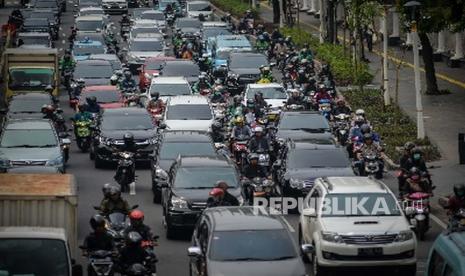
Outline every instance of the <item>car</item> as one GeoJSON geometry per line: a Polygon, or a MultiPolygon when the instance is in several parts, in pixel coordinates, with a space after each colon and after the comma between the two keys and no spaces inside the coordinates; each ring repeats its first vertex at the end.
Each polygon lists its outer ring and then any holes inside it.
{"type": "Polygon", "coordinates": [[[11,119],[6,122],[3,127],[0,138],[0,170],[5,171],[13,167],[28,166],[48,166],[57,168],[61,172],[65,172],[66,154],[66,148],[69,148],[70,140],[65,138],[61,139],[56,132],[52,122],[48,120],[38,119],[20,119],[22,120],[11,119]]]}
{"type": "Polygon", "coordinates": [[[52,39],[49,33],[43,32],[21,32],[17,34],[16,46],[20,44],[20,40],[23,44],[18,47],[23,48],[37,46],[42,46],[46,48],[53,48],[53,44],[52,39]]]}
{"type": "Polygon", "coordinates": [[[160,11],[156,10],[148,10],[142,12],[137,19],[147,20],[151,20],[156,21],[157,26],[163,30],[164,31],[166,31],[166,22],[164,13],[160,11]]]}
{"type": "Polygon", "coordinates": [[[185,130],[210,131],[214,118],[212,109],[206,97],[198,95],[193,95],[191,96],[177,96],[171,97],[167,100],[166,109],[163,122],[167,129],[172,131],[177,130],[185,130]]]}
{"type": "Polygon", "coordinates": [[[207,21],[213,18],[213,12],[211,4],[209,1],[190,1],[186,3],[186,11],[187,17],[194,18],[198,18],[201,13],[207,21]]]}
{"type": "Polygon", "coordinates": [[[151,163],[151,168],[152,190],[154,194],[154,203],[160,203],[161,199],[161,192],[162,188],[160,184],[167,180],[166,177],[170,167],[179,155],[184,157],[193,156],[214,157],[218,155],[211,138],[208,133],[195,131],[165,131],[161,136],[154,152],[154,157],[151,163]]]}
{"type": "Polygon", "coordinates": [[[78,30],[78,33],[100,33],[105,27],[107,19],[106,16],[102,15],[87,15],[85,16],[79,16],[75,18],[75,25],[78,30]]]}
{"type": "Polygon", "coordinates": [[[303,252],[305,258],[311,260],[313,268],[317,275],[327,274],[331,269],[340,269],[346,267],[389,267],[398,271],[398,275],[416,275],[416,257],[417,241],[408,221],[392,191],[382,182],[372,178],[371,177],[329,177],[316,179],[314,186],[305,199],[299,221],[299,244],[312,244],[313,252],[309,254],[303,252]]]}
{"type": "Polygon", "coordinates": [[[162,41],[165,37],[165,34],[164,34],[162,29],[157,25],[156,26],[156,21],[150,20],[145,20],[140,19],[140,20],[135,21],[131,28],[129,35],[129,41],[130,41],[136,38],[143,37],[147,37],[158,38],[162,41]]]}
{"type": "Polygon", "coordinates": [[[35,33],[40,32],[49,34],[51,36],[52,40],[54,40],[58,39],[58,33],[55,32],[54,29],[47,18],[25,18],[20,30],[22,32],[33,32],[35,33]]]}
{"type": "Polygon", "coordinates": [[[184,157],[180,156],[173,164],[168,172],[169,178],[162,185],[162,201],[164,221],[166,233],[166,237],[169,239],[175,238],[178,230],[189,230],[193,229],[199,216],[206,207],[209,192],[216,184],[220,180],[227,182],[229,187],[228,192],[238,198],[238,202],[243,202],[238,171],[234,163],[228,159],[219,156],[215,157],[184,157]]]}
{"type": "Polygon", "coordinates": [[[249,52],[253,51],[253,47],[247,37],[243,35],[218,35],[213,39],[208,41],[206,48],[206,53],[212,56],[213,62],[213,75],[225,75],[227,70],[229,56],[231,52],[249,52]]]}
{"type": "Polygon", "coordinates": [[[42,0],[40,1],[36,1],[29,3],[27,7],[30,9],[34,9],[37,10],[42,9],[47,10],[51,10],[54,15],[59,16],[61,15],[61,10],[58,2],[53,0],[51,1],[46,1],[42,0]]]}
{"type": "Polygon", "coordinates": [[[151,95],[156,92],[158,92],[161,99],[166,102],[168,98],[173,96],[188,95],[192,95],[193,93],[188,81],[183,77],[157,77],[153,78],[149,89],[146,95],[149,101],[152,97],[151,95]]]}
{"type": "Polygon", "coordinates": [[[83,79],[86,86],[100,85],[110,85],[110,79],[113,74],[113,70],[111,65],[109,61],[101,60],[83,60],[76,62],[75,70],[73,74],[74,80],[83,79]]]}
{"type": "Polygon", "coordinates": [[[260,66],[269,66],[267,57],[263,54],[259,53],[254,53],[242,52],[236,53],[234,52],[229,55],[228,63],[228,67],[229,73],[237,75],[238,79],[239,86],[245,88],[246,85],[250,83],[255,83],[259,80],[261,75],[260,66]]]}
{"type": "Polygon", "coordinates": [[[118,161],[112,153],[120,149],[124,144],[123,137],[125,133],[129,132],[133,134],[137,149],[136,161],[151,161],[150,155],[153,153],[157,140],[157,131],[147,110],[142,108],[127,107],[127,108],[104,109],[102,113],[98,118],[96,125],[96,130],[90,150],[90,158],[94,160],[94,164],[96,168],[102,168],[106,163],[118,161]]]}
{"type": "Polygon", "coordinates": [[[175,60],[175,58],[174,57],[166,56],[157,56],[159,57],[147,58],[142,66],[139,71],[139,87],[141,91],[143,91],[150,86],[152,78],[154,77],[158,77],[160,70],[161,70],[164,63],[169,60],[175,60]]]}
{"type": "Polygon", "coordinates": [[[180,16],[182,12],[181,11],[180,4],[178,0],[160,0],[158,3],[158,10],[162,12],[165,12],[167,6],[170,5],[171,5],[174,11],[176,16],[180,16]]]}
{"type": "Polygon", "coordinates": [[[216,36],[223,35],[230,35],[234,34],[232,33],[230,24],[222,21],[208,21],[206,22],[202,22],[201,35],[202,33],[202,40],[205,44],[211,38],[215,38],[216,36]]]}
{"type": "Polygon", "coordinates": [[[80,98],[80,104],[86,104],[86,98],[88,97],[95,96],[99,105],[104,109],[120,108],[125,106],[125,99],[118,88],[116,86],[106,85],[101,85],[97,86],[86,86],[81,93],[80,98]]]}
{"type": "Polygon", "coordinates": [[[102,3],[102,0],[79,0],[78,7],[76,8],[93,7],[101,7],[102,3]]]}
{"type": "Polygon", "coordinates": [[[142,66],[147,58],[151,58],[165,55],[166,46],[163,39],[158,38],[142,37],[137,37],[132,39],[129,43],[129,48],[127,55],[127,61],[129,68],[131,72],[136,73],[138,69],[142,66]]]}
{"type": "Polygon", "coordinates": [[[105,40],[103,34],[104,33],[80,33],[78,32],[74,41],[76,42],[89,40],[92,41],[98,41],[103,45],[105,44],[105,40]]]}
{"type": "Polygon", "coordinates": [[[259,92],[263,94],[263,97],[268,105],[273,109],[282,109],[287,101],[289,96],[284,88],[281,84],[277,83],[268,83],[264,84],[247,84],[244,97],[244,103],[249,99],[254,99],[255,94],[259,92]]]}
{"type": "Polygon", "coordinates": [[[273,175],[275,180],[283,188],[283,195],[297,198],[304,196],[308,193],[313,186],[316,178],[331,176],[355,176],[345,148],[342,148],[326,141],[295,141],[288,140],[283,150],[281,151],[277,161],[273,165],[273,175]]]}
{"type": "Polygon", "coordinates": [[[180,17],[181,18],[177,18],[174,25],[174,29],[180,29],[181,34],[193,35],[200,32],[202,24],[198,19],[194,18],[180,17]]]}
{"type": "Polygon", "coordinates": [[[78,16],[97,15],[104,15],[105,13],[103,9],[104,8],[98,7],[84,7],[80,9],[78,13],[78,16]]]}
{"type": "Polygon", "coordinates": [[[55,106],[57,102],[49,93],[42,93],[38,92],[36,93],[32,93],[16,94],[11,97],[8,104],[8,112],[6,116],[8,118],[13,118],[17,119],[26,118],[43,118],[43,115],[41,111],[42,106],[46,105],[50,105],[55,106]]]}
{"type": "Polygon", "coordinates": [[[34,11],[30,14],[28,18],[44,18],[48,19],[50,26],[52,30],[52,33],[57,34],[59,31],[60,20],[59,16],[53,13],[53,10],[45,9],[34,9],[34,11]]]}
{"type": "Polygon", "coordinates": [[[128,4],[126,0],[102,0],[102,7],[105,13],[110,14],[127,14],[128,12],[128,4]]]}
{"type": "Polygon", "coordinates": [[[439,235],[434,242],[430,250],[426,267],[425,276],[435,276],[458,275],[465,275],[465,232],[460,230],[456,231],[444,232],[439,235]]]}
{"type": "Polygon", "coordinates": [[[88,59],[91,60],[100,60],[109,61],[113,70],[121,70],[122,66],[122,64],[120,60],[116,54],[91,54],[88,59]]]}
{"type": "Polygon", "coordinates": [[[307,275],[297,247],[294,242],[287,223],[282,216],[274,215],[250,206],[242,207],[219,207],[206,209],[199,219],[192,236],[192,245],[188,249],[190,275],[221,275],[225,276],[240,275],[257,275],[296,276],[307,275]]]}
{"type": "Polygon", "coordinates": [[[140,19],[141,15],[144,11],[150,11],[154,9],[145,7],[141,8],[136,8],[132,9],[132,13],[131,18],[136,19],[134,20],[140,19]]]}
{"type": "Polygon", "coordinates": [[[276,136],[284,140],[289,138],[294,140],[309,139],[333,140],[333,137],[331,133],[329,124],[325,117],[321,115],[317,112],[309,111],[287,111],[281,113],[277,130],[276,136]]]}
{"type": "Polygon", "coordinates": [[[98,54],[103,54],[107,51],[106,50],[104,46],[101,42],[96,40],[94,41],[86,37],[84,40],[76,41],[74,42],[72,52],[73,57],[75,61],[81,61],[86,60],[91,56],[89,55],[98,54]]]}
{"type": "Polygon", "coordinates": [[[186,78],[191,85],[198,81],[198,77],[200,74],[200,70],[197,64],[190,60],[182,60],[176,59],[178,60],[169,60],[164,63],[160,72],[160,76],[182,76],[186,78]]]}

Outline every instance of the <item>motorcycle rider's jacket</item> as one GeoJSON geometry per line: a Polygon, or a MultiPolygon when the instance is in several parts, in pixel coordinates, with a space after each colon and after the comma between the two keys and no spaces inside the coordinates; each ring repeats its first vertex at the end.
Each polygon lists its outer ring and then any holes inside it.
{"type": "Polygon", "coordinates": [[[101,109],[100,105],[97,103],[95,104],[89,104],[91,105],[87,104],[85,105],[85,109],[87,112],[94,113],[100,113],[101,109]]]}
{"type": "Polygon", "coordinates": [[[223,202],[227,203],[229,207],[230,206],[239,206],[240,204],[237,198],[231,194],[227,191],[224,192],[223,202]]]}
{"type": "Polygon", "coordinates": [[[299,97],[295,98],[297,97],[291,97],[288,99],[286,104],[289,106],[292,105],[303,105],[304,101],[303,103],[303,98],[299,96],[299,97]]]}
{"type": "Polygon", "coordinates": [[[232,104],[234,105],[229,106],[228,111],[228,115],[230,116],[243,115],[245,108],[246,107],[243,104],[237,105],[232,104]],[[238,113],[240,114],[237,114],[238,113]]]}
{"type": "Polygon", "coordinates": [[[452,197],[449,197],[447,205],[445,208],[449,210],[449,213],[453,215],[454,214],[461,209],[465,209],[465,198],[462,198],[462,199],[454,195],[450,196],[452,197]]]}
{"type": "Polygon", "coordinates": [[[138,225],[132,225],[132,224],[126,228],[124,232],[125,236],[126,236],[131,232],[137,232],[141,236],[144,241],[147,241],[152,240],[153,236],[150,227],[142,223],[138,225]]]}
{"type": "Polygon", "coordinates": [[[196,82],[193,87],[193,91],[196,93],[198,93],[203,90],[206,89],[210,89],[212,88],[211,84],[206,81],[200,81],[200,80],[196,82]]]}
{"type": "Polygon", "coordinates": [[[310,62],[312,62],[313,58],[313,55],[311,51],[307,50],[308,51],[299,53],[299,59],[301,60],[306,59],[310,62]]]}
{"type": "Polygon", "coordinates": [[[74,115],[73,120],[76,121],[92,121],[92,116],[90,112],[85,111],[83,112],[79,112],[74,115]]]}
{"type": "Polygon", "coordinates": [[[260,51],[261,50],[267,50],[269,46],[269,45],[266,41],[262,40],[258,40],[255,45],[256,49],[260,51]]]}
{"type": "Polygon", "coordinates": [[[378,144],[374,143],[372,143],[369,145],[365,143],[362,146],[360,149],[360,153],[362,154],[362,157],[370,154],[374,154],[379,157],[383,150],[382,149],[378,144]]]}
{"type": "Polygon", "coordinates": [[[105,231],[101,232],[93,232],[86,236],[83,245],[88,252],[92,252],[97,250],[112,251],[114,248],[114,244],[112,236],[105,231]]]}
{"type": "Polygon", "coordinates": [[[121,81],[120,86],[123,91],[126,90],[134,89],[136,87],[136,83],[134,79],[126,79],[126,78],[121,81]]]}
{"type": "Polygon", "coordinates": [[[245,139],[249,139],[252,135],[252,132],[250,128],[246,125],[242,126],[234,126],[233,130],[232,131],[232,137],[231,137],[233,140],[237,139],[242,135],[243,135],[245,139]]]}
{"type": "Polygon", "coordinates": [[[101,212],[105,215],[108,215],[115,212],[120,212],[126,214],[128,214],[130,210],[128,202],[120,197],[116,200],[112,200],[111,198],[107,198],[102,200],[100,208],[101,212]]]}
{"type": "Polygon", "coordinates": [[[74,61],[72,57],[67,58],[63,57],[60,61],[59,64],[60,70],[63,72],[67,70],[73,70],[75,66],[76,62],[74,61]]]}
{"type": "Polygon", "coordinates": [[[409,170],[414,167],[415,167],[421,171],[421,172],[428,173],[428,170],[425,162],[422,157],[420,160],[414,160],[413,158],[409,157],[405,164],[407,170],[409,170]]]}
{"type": "Polygon", "coordinates": [[[262,136],[260,137],[254,136],[250,139],[249,144],[249,148],[250,152],[254,153],[257,152],[268,152],[270,149],[270,145],[268,140],[266,137],[262,136]]]}
{"type": "Polygon", "coordinates": [[[263,178],[267,177],[267,173],[263,167],[257,165],[255,166],[251,166],[253,165],[249,164],[245,167],[244,172],[244,176],[249,179],[252,179],[256,177],[263,177],[263,178]]]}
{"type": "Polygon", "coordinates": [[[163,110],[164,110],[165,106],[164,102],[160,99],[156,100],[153,100],[149,101],[148,106],[147,104],[147,109],[155,109],[159,108],[163,110]]]}
{"type": "Polygon", "coordinates": [[[284,44],[278,43],[277,43],[274,48],[273,51],[274,53],[278,54],[282,52],[286,53],[287,52],[287,48],[284,44]]]}
{"type": "Polygon", "coordinates": [[[211,98],[211,102],[214,103],[222,103],[226,102],[226,100],[224,96],[223,97],[222,93],[218,92],[215,91],[211,98]]]}

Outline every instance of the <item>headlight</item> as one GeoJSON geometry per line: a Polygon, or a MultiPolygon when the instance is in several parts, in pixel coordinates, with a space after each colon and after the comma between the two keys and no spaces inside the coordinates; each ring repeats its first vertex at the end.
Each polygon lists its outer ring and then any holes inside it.
{"type": "Polygon", "coordinates": [[[0,167],[5,168],[11,167],[11,161],[9,160],[4,159],[0,159],[0,167]]]}
{"type": "Polygon", "coordinates": [[[168,179],[168,175],[166,171],[159,167],[157,167],[155,171],[156,177],[163,180],[167,180],[168,179]]]}
{"type": "Polygon", "coordinates": [[[338,233],[334,232],[327,232],[321,231],[322,239],[329,242],[338,243],[343,243],[343,239],[342,238],[338,233]]]}
{"type": "Polygon", "coordinates": [[[413,232],[411,230],[407,230],[405,231],[401,231],[397,236],[395,240],[395,242],[402,242],[407,241],[413,239],[413,232]]]}
{"type": "Polygon", "coordinates": [[[188,206],[187,201],[181,198],[174,196],[172,196],[171,200],[171,204],[174,209],[188,209],[188,206]]]}
{"type": "Polygon", "coordinates": [[[244,204],[244,198],[242,196],[238,196],[240,197],[237,197],[237,199],[239,203],[240,206],[243,206],[244,204]]]}
{"type": "Polygon", "coordinates": [[[295,179],[291,178],[289,182],[291,187],[294,188],[298,189],[302,189],[303,187],[303,181],[298,179],[295,179]]]}
{"type": "Polygon", "coordinates": [[[63,164],[63,158],[61,155],[53,159],[47,161],[46,164],[48,166],[58,166],[62,164],[63,164]]]}

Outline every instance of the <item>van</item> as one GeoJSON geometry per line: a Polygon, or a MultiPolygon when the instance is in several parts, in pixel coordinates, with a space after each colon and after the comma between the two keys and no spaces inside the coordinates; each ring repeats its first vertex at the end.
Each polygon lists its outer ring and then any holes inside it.
{"type": "Polygon", "coordinates": [[[456,231],[454,232],[446,232],[441,234],[434,243],[430,251],[427,263],[427,270],[424,276],[461,276],[465,275],[465,231],[456,231]]]}

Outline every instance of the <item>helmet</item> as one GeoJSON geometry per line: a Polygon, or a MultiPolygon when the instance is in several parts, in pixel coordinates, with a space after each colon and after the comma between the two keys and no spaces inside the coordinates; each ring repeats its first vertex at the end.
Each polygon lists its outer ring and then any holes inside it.
{"type": "Polygon", "coordinates": [[[369,125],[368,124],[364,124],[360,127],[360,132],[361,130],[362,134],[369,134],[371,131],[371,129],[369,125]]]}
{"type": "Polygon", "coordinates": [[[43,113],[49,113],[54,111],[54,110],[53,106],[49,104],[46,104],[42,106],[41,111],[43,113]]]}
{"type": "Polygon", "coordinates": [[[80,112],[84,112],[86,108],[87,107],[83,104],[79,104],[77,107],[80,112]]]}
{"type": "Polygon", "coordinates": [[[131,221],[131,223],[135,222],[139,222],[142,223],[144,219],[144,213],[142,211],[138,210],[134,210],[130,212],[129,217],[131,221]]]}
{"type": "Polygon", "coordinates": [[[105,183],[102,188],[102,191],[104,195],[104,197],[107,197],[109,194],[110,190],[112,186],[112,184],[110,183],[105,183]]]}
{"type": "Polygon", "coordinates": [[[119,195],[121,194],[121,190],[119,186],[120,185],[112,185],[109,190],[109,192],[108,192],[110,197],[114,196],[119,195]]]}
{"type": "Polygon", "coordinates": [[[453,189],[454,191],[455,196],[459,198],[464,198],[465,196],[465,184],[461,183],[462,184],[455,184],[453,189]]]}
{"type": "Polygon", "coordinates": [[[201,80],[205,80],[206,76],[202,74],[200,75],[199,76],[199,82],[201,80]]]}
{"type": "Polygon", "coordinates": [[[47,85],[44,90],[46,91],[44,92],[49,92],[49,93],[53,92],[53,88],[52,85],[47,85]]]}
{"type": "Polygon", "coordinates": [[[87,97],[86,100],[89,105],[96,104],[97,102],[97,100],[95,96],[89,96],[91,97],[87,97]]]}
{"type": "Polygon", "coordinates": [[[415,146],[415,144],[413,142],[409,141],[404,144],[404,149],[407,150],[411,151],[415,146]]]}
{"type": "Polygon", "coordinates": [[[84,86],[85,84],[85,80],[81,78],[80,77],[77,81],[78,86],[84,86]]]}
{"type": "Polygon", "coordinates": [[[124,74],[125,78],[129,79],[130,77],[131,79],[132,75],[130,71],[125,71],[124,74]]]}
{"type": "Polygon", "coordinates": [[[133,143],[134,141],[134,135],[130,132],[128,132],[124,134],[123,139],[125,144],[133,143]]]}
{"type": "Polygon", "coordinates": [[[222,180],[218,180],[220,181],[217,181],[215,187],[223,189],[224,191],[228,189],[229,187],[226,181],[222,180]]]}
{"type": "Polygon", "coordinates": [[[248,160],[258,160],[259,158],[258,154],[254,153],[251,153],[248,158],[250,159],[248,160]]]}
{"type": "Polygon", "coordinates": [[[415,167],[412,167],[409,172],[410,176],[410,179],[415,182],[419,182],[421,179],[421,173],[419,169],[415,167]]]}
{"type": "Polygon", "coordinates": [[[122,15],[123,18],[127,18],[127,15],[125,14],[122,15]]]}
{"type": "Polygon", "coordinates": [[[372,135],[370,133],[366,133],[364,134],[363,135],[364,141],[371,140],[372,140],[372,135]]]}
{"type": "Polygon", "coordinates": [[[263,132],[263,128],[261,126],[257,126],[254,130],[255,133],[262,133],[263,132]]]}
{"type": "Polygon", "coordinates": [[[218,197],[219,196],[223,196],[224,194],[224,190],[221,188],[213,188],[209,193],[210,196],[218,197]]]}
{"type": "Polygon", "coordinates": [[[151,94],[151,98],[155,100],[158,100],[160,95],[160,93],[158,92],[152,92],[151,94]]]}
{"type": "Polygon", "coordinates": [[[95,214],[90,220],[90,224],[92,228],[92,229],[96,230],[99,227],[104,227],[105,225],[105,221],[104,217],[98,214],[95,214]]]}
{"type": "Polygon", "coordinates": [[[143,239],[139,233],[134,231],[132,231],[128,233],[126,240],[129,245],[140,245],[143,239]]]}
{"type": "Polygon", "coordinates": [[[242,116],[238,116],[237,118],[236,116],[235,123],[236,125],[243,124],[244,122],[244,118],[242,116]]]}
{"type": "Polygon", "coordinates": [[[365,111],[362,109],[358,109],[355,111],[355,115],[360,116],[365,116],[365,111]]]}
{"type": "Polygon", "coordinates": [[[264,40],[264,36],[263,35],[259,35],[257,39],[260,40],[264,40]]]}

